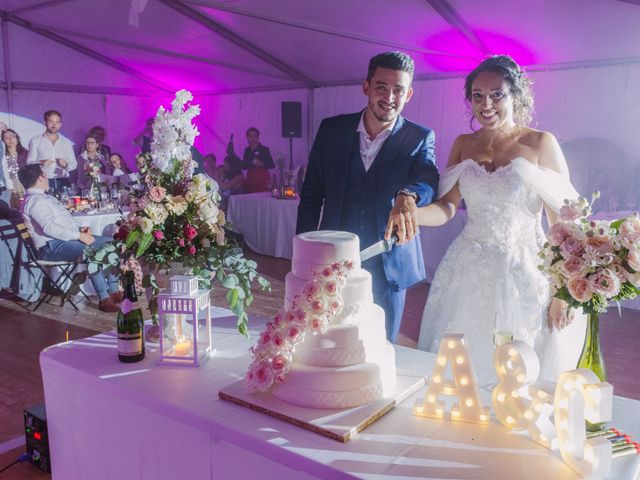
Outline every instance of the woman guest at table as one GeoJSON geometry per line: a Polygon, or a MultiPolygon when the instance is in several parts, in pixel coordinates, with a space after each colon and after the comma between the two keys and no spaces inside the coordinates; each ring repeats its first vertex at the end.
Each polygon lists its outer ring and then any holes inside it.
{"type": "Polygon", "coordinates": [[[209,153],[204,156],[203,163],[204,171],[210,178],[216,179],[217,158],[213,153],[209,153]]]}
{"type": "Polygon", "coordinates": [[[226,212],[229,198],[232,195],[245,193],[244,187],[245,181],[242,171],[242,164],[238,157],[234,155],[230,155],[225,158],[223,165],[223,169],[222,176],[218,175],[219,180],[217,180],[219,185],[221,197],[221,209],[226,212]]]}
{"type": "Polygon", "coordinates": [[[420,349],[437,352],[443,335],[448,332],[465,334],[477,374],[482,383],[493,382],[493,335],[496,330],[506,331],[535,348],[541,360],[541,378],[555,381],[562,371],[576,368],[585,332],[584,318],[567,312],[567,303],[551,296],[548,278],[538,270],[538,253],[546,240],[541,225],[541,210],[545,207],[550,224],[554,223],[564,199],[579,196],[570,182],[567,164],[555,136],[550,133],[528,128],[534,103],[527,75],[511,57],[502,55],[487,58],[465,78],[464,94],[479,129],[456,137],[450,154],[447,171],[440,179],[439,200],[417,210],[417,223],[423,226],[441,226],[454,216],[463,197],[466,203],[468,216],[465,228],[449,247],[436,272],[429,293],[422,321],[418,345],[420,349]]]}
{"type": "Polygon", "coordinates": [[[112,153],[109,158],[109,162],[111,169],[111,176],[117,177],[125,175],[129,175],[131,172],[130,170],[124,161],[123,156],[119,153],[112,153]]]}
{"type": "Polygon", "coordinates": [[[268,148],[259,142],[259,130],[255,127],[250,127],[246,133],[248,145],[245,149],[243,157],[243,168],[247,170],[247,177],[245,185],[245,192],[250,193],[264,191],[270,191],[271,187],[271,176],[268,170],[275,168],[274,161],[268,148]]]}
{"type": "Polygon", "coordinates": [[[90,188],[93,176],[90,172],[93,164],[99,168],[98,174],[104,174],[108,171],[106,159],[100,152],[100,142],[98,136],[90,133],[85,138],[83,152],[77,157],[78,169],[78,176],[77,183],[80,188],[90,188]]]}
{"type": "MultiPolygon", "coordinates": [[[[92,245],[93,249],[98,249],[113,238],[105,236],[94,236],[88,227],[78,227],[69,211],[55,197],[45,194],[49,188],[49,180],[43,173],[39,164],[29,164],[19,170],[18,175],[20,180],[27,191],[26,199],[22,209],[24,220],[38,254],[38,258],[42,260],[61,261],[74,261],[81,258],[87,245],[92,245]]],[[[119,277],[111,273],[106,274],[101,270],[89,276],[99,298],[99,310],[107,312],[117,312],[123,295],[119,290],[119,277]]]]}
{"type": "Polygon", "coordinates": [[[22,146],[19,134],[11,129],[7,129],[2,132],[1,139],[5,146],[5,156],[2,165],[5,182],[5,186],[7,190],[3,195],[7,200],[10,206],[17,209],[20,205],[20,199],[24,197],[25,191],[17,176],[18,170],[27,163],[28,150],[22,146]]]}

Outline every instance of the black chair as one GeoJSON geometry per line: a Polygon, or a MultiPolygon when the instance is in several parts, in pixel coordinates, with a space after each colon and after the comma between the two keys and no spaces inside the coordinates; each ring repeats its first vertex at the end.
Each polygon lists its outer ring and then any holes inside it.
{"type": "Polygon", "coordinates": [[[61,297],[61,307],[67,300],[77,312],[78,310],[72,296],[80,292],[89,301],[89,297],[79,287],[87,278],[86,271],[76,272],[77,268],[83,263],[81,259],[73,261],[50,261],[39,259],[35,246],[25,224],[18,220],[8,225],[0,226],[0,240],[7,241],[18,238],[18,246],[12,254],[13,263],[21,268],[38,269],[42,275],[45,283],[39,299],[32,311],[34,312],[45,302],[56,296],[61,297]],[[54,277],[51,273],[51,268],[58,268],[60,273],[54,277]],[[27,254],[23,255],[22,248],[27,254]]]}

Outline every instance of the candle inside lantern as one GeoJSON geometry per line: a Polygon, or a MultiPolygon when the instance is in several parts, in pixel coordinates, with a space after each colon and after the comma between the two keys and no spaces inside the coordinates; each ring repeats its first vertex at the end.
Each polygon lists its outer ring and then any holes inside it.
{"type": "Polygon", "coordinates": [[[177,356],[189,356],[190,353],[192,349],[192,342],[188,339],[181,342],[176,343],[175,347],[174,348],[174,355],[177,356]]]}

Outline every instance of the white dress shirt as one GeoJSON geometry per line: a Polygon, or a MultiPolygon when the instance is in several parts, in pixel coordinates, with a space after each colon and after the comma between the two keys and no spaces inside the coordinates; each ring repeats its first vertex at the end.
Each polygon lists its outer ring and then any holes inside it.
{"type": "Polygon", "coordinates": [[[80,231],[71,214],[57,199],[52,196],[46,194],[43,189],[35,188],[29,188],[26,193],[25,203],[22,207],[22,212],[26,226],[32,237],[36,249],[39,249],[46,245],[48,241],[55,239],[67,241],[72,240],[78,240],[80,236],[80,231]]]}
{"type": "Polygon", "coordinates": [[[77,162],[71,141],[60,135],[54,144],[45,133],[32,138],[29,143],[29,151],[27,159],[27,164],[39,163],[44,160],[55,160],[58,158],[62,158],[66,160],[68,164],[66,168],[61,168],[57,162],[47,167],[43,165],[42,169],[45,175],[49,178],[61,178],[68,177],[70,171],[77,169],[77,162]]]}
{"type": "Polygon", "coordinates": [[[366,131],[364,123],[364,116],[366,110],[364,111],[361,117],[357,130],[360,134],[360,153],[365,170],[368,171],[380,150],[384,142],[391,134],[397,120],[397,118],[386,128],[377,134],[373,140],[371,139],[366,131]]]}

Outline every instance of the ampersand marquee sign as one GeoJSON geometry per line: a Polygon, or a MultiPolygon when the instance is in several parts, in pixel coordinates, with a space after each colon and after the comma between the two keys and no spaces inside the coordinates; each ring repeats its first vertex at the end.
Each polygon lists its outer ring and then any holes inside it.
{"type": "MultiPolygon", "coordinates": [[[[494,366],[499,381],[492,393],[493,408],[499,422],[505,427],[512,430],[526,430],[534,441],[549,449],[559,448],[562,460],[582,477],[604,477],[611,467],[612,455],[611,443],[604,437],[586,438],[585,419],[595,423],[611,421],[613,389],[610,384],[600,381],[594,373],[586,369],[580,369],[563,373],[556,384],[546,381],[537,381],[540,371],[540,363],[535,351],[523,341],[513,341],[497,347],[494,354],[494,366]]],[[[442,340],[424,399],[417,402],[414,408],[414,415],[484,424],[489,424],[489,409],[483,406],[465,338],[459,334],[446,334],[442,340]],[[445,402],[441,400],[441,396],[458,397],[448,416],[445,402]],[[451,365],[452,379],[444,379],[447,363],[451,365]]]]}

